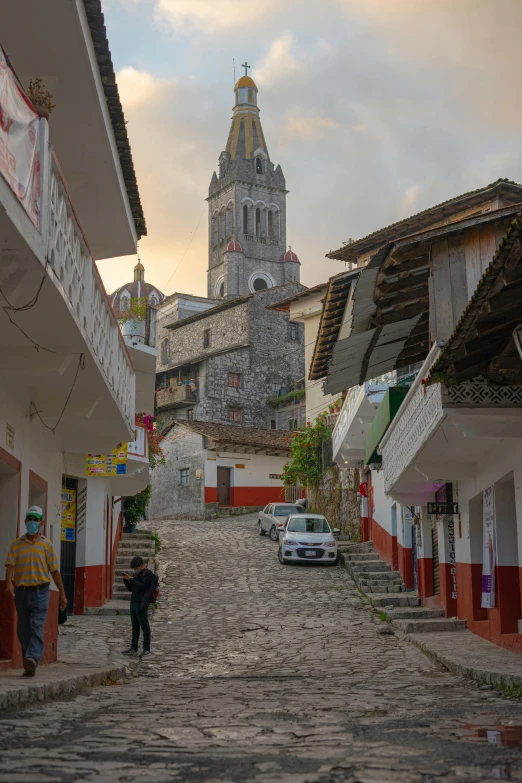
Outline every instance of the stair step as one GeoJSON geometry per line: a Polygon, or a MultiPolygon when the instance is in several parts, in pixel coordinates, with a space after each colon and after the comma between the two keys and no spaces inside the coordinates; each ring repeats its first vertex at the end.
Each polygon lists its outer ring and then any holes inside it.
{"type": "Polygon", "coordinates": [[[361,553],[361,554],[374,552],[373,544],[363,543],[365,544],[343,544],[339,547],[343,552],[354,553],[361,553]]]}
{"type": "Polygon", "coordinates": [[[420,603],[420,599],[416,596],[410,596],[406,593],[402,593],[398,595],[378,594],[369,595],[370,601],[375,608],[385,608],[390,606],[399,607],[417,607],[420,603]]]}
{"type": "Polygon", "coordinates": [[[361,585],[360,588],[363,592],[368,593],[375,593],[379,594],[388,593],[399,593],[403,592],[402,585],[384,585],[381,584],[377,585],[361,585]]]}
{"type": "Polygon", "coordinates": [[[366,573],[387,572],[391,572],[391,567],[382,561],[370,561],[362,565],[353,565],[350,563],[348,563],[350,570],[356,573],[366,573]]]}
{"type": "Polygon", "coordinates": [[[388,617],[393,623],[397,620],[408,620],[431,619],[444,617],[444,611],[441,609],[417,606],[419,607],[415,607],[399,608],[393,609],[388,612],[388,617]]]}
{"type": "Polygon", "coordinates": [[[403,620],[395,620],[393,626],[405,633],[445,632],[466,630],[466,621],[453,618],[435,618],[433,619],[403,620]]]}
{"type": "Polygon", "coordinates": [[[378,561],[378,558],[376,557],[376,553],[372,552],[366,553],[351,553],[347,552],[349,553],[345,553],[348,560],[355,564],[361,564],[367,561],[378,561]]]}

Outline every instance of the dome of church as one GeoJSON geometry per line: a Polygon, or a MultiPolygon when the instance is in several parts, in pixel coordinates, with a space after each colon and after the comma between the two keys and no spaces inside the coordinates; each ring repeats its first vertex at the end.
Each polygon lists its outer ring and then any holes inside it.
{"type": "Polygon", "coordinates": [[[120,314],[130,309],[131,300],[141,300],[142,305],[146,302],[152,306],[158,305],[164,301],[165,295],[151,283],[145,282],[145,269],[142,263],[138,262],[134,268],[134,279],[133,281],[121,286],[109,296],[110,304],[116,317],[119,318],[120,314]]]}
{"type": "Polygon", "coordinates": [[[251,87],[257,90],[257,86],[251,77],[243,75],[237,82],[234,88],[235,91],[241,87],[251,87]]]}
{"type": "Polygon", "coordinates": [[[285,262],[295,262],[300,264],[299,258],[297,256],[291,249],[291,247],[289,247],[289,248],[285,253],[283,256],[282,261],[285,262]]]}
{"type": "Polygon", "coordinates": [[[240,243],[236,240],[231,240],[228,244],[225,251],[226,252],[232,251],[237,252],[243,252],[243,249],[240,243]]]}

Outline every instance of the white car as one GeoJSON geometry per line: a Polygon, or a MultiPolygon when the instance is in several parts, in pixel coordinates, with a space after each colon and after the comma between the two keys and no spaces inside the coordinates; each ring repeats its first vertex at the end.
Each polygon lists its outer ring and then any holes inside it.
{"type": "Polygon", "coordinates": [[[324,516],[316,514],[304,513],[291,515],[285,524],[284,529],[280,536],[280,544],[278,554],[279,562],[284,565],[294,562],[318,562],[328,565],[337,565],[339,561],[339,556],[336,537],[340,532],[337,528],[332,529],[324,516]]]}
{"type": "Polygon", "coordinates": [[[258,531],[260,536],[264,536],[268,532],[272,541],[279,541],[279,532],[283,530],[284,523],[290,514],[301,513],[302,510],[295,504],[291,504],[282,502],[269,504],[259,513],[258,520],[258,531]]]}

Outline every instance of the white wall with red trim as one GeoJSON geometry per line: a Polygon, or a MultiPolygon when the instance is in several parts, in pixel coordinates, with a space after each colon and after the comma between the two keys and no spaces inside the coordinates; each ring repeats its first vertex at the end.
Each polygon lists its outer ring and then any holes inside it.
{"type": "Polygon", "coordinates": [[[284,500],[284,489],[281,477],[287,457],[283,457],[254,454],[247,454],[207,451],[204,455],[204,469],[205,503],[217,502],[217,467],[230,467],[231,498],[231,506],[263,506],[267,503],[279,500],[284,500]]]}

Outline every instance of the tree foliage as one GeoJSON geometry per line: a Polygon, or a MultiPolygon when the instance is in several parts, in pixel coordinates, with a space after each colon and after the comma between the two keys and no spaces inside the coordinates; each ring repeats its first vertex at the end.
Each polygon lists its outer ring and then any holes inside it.
{"type": "Polygon", "coordinates": [[[291,440],[291,459],[284,467],[282,477],[284,486],[299,484],[306,486],[319,484],[322,474],[322,448],[323,442],[330,439],[331,435],[330,429],[326,423],[326,415],[320,414],[313,425],[309,425],[304,429],[295,433],[291,440]]]}

